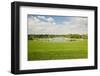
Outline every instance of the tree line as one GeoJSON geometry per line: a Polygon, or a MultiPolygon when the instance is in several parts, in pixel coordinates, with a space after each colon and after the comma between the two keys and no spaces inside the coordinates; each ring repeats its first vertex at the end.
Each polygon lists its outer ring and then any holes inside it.
{"type": "Polygon", "coordinates": [[[75,38],[80,39],[78,38],[87,39],[88,37],[88,35],[86,34],[81,34],[83,35],[77,34],[72,34],[60,35],[53,35],[47,34],[43,35],[45,34],[42,34],[38,35],[28,35],[28,40],[33,40],[35,38],[49,38],[60,37],[71,38],[75,38]]]}

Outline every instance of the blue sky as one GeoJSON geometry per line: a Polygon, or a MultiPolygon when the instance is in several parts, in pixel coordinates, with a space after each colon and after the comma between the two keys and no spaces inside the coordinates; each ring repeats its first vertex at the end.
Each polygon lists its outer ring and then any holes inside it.
{"type": "Polygon", "coordinates": [[[28,17],[31,18],[31,17],[36,17],[42,21],[45,21],[46,22],[47,20],[45,19],[51,18],[54,19],[55,22],[56,24],[63,24],[63,22],[67,21],[66,22],[69,22],[71,20],[72,17],[71,16],[48,16],[48,15],[46,15],[44,16],[44,15],[40,15],[40,17],[38,17],[39,15],[37,16],[36,15],[29,15],[28,17]],[[44,17],[44,18],[41,17],[44,17]],[[46,18],[44,19],[44,18],[46,18]]]}
{"type": "Polygon", "coordinates": [[[54,20],[56,24],[63,24],[63,22],[68,21],[70,21],[71,17],[65,16],[51,16],[54,20]]]}
{"type": "Polygon", "coordinates": [[[73,33],[77,34],[75,33],[79,34],[83,34],[87,33],[88,29],[87,31],[88,27],[88,18],[87,17],[83,17],[75,16],[77,17],[73,16],[55,16],[41,15],[28,15],[28,34],[64,34],[73,33]]]}

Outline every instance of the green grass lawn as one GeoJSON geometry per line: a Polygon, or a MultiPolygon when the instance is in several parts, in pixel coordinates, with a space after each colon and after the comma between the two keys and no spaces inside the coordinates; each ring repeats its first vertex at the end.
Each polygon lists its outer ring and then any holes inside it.
{"type": "Polygon", "coordinates": [[[28,60],[49,60],[64,59],[80,59],[87,58],[88,56],[88,49],[87,51],[88,47],[86,46],[88,46],[87,41],[87,39],[75,41],[71,41],[67,42],[69,41],[63,42],[51,42],[42,40],[38,40],[34,39],[32,40],[28,40],[28,60]]]}

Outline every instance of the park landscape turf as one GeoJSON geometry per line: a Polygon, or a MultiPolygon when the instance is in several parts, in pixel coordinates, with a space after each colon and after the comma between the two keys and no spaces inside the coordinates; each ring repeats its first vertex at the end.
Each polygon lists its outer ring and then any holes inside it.
{"type": "Polygon", "coordinates": [[[88,58],[88,46],[87,48],[88,44],[87,45],[88,41],[89,40],[85,39],[76,41],[72,41],[58,42],[47,41],[43,40],[34,39],[32,40],[28,40],[28,59],[29,61],[40,60],[56,60],[61,59],[59,60],[64,59],[81,59],[88,58]]]}

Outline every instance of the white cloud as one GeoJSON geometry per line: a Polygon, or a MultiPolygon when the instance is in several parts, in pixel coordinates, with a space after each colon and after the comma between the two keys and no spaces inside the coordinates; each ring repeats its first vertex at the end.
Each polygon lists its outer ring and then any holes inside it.
{"type": "Polygon", "coordinates": [[[37,18],[41,19],[49,23],[56,24],[54,19],[51,17],[46,18],[45,16],[37,16],[37,18]]]}
{"type": "Polygon", "coordinates": [[[37,16],[38,18],[46,20],[44,19],[47,19],[43,16],[37,16]]]}
{"type": "Polygon", "coordinates": [[[43,16],[37,16],[39,17],[38,19],[35,15],[34,17],[28,19],[28,34],[63,34],[72,33],[76,33],[80,34],[87,33],[88,26],[87,22],[87,18],[79,17],[74,17],[68,22],[65,20],[66,21],[62,23],[64,24],[56,24],[56,23],[52,17],[46,18],[43,16]],[[46,20],[48,21],[43,21],[39,19],[41,17],[41,18],[46,20]]]}
{"type": "Polygon", "coordinates": [[[46,21],[50,22],[54,22],[54,19],[51,17],[50,17],[46,19],[48,20],[46,21]]]}

